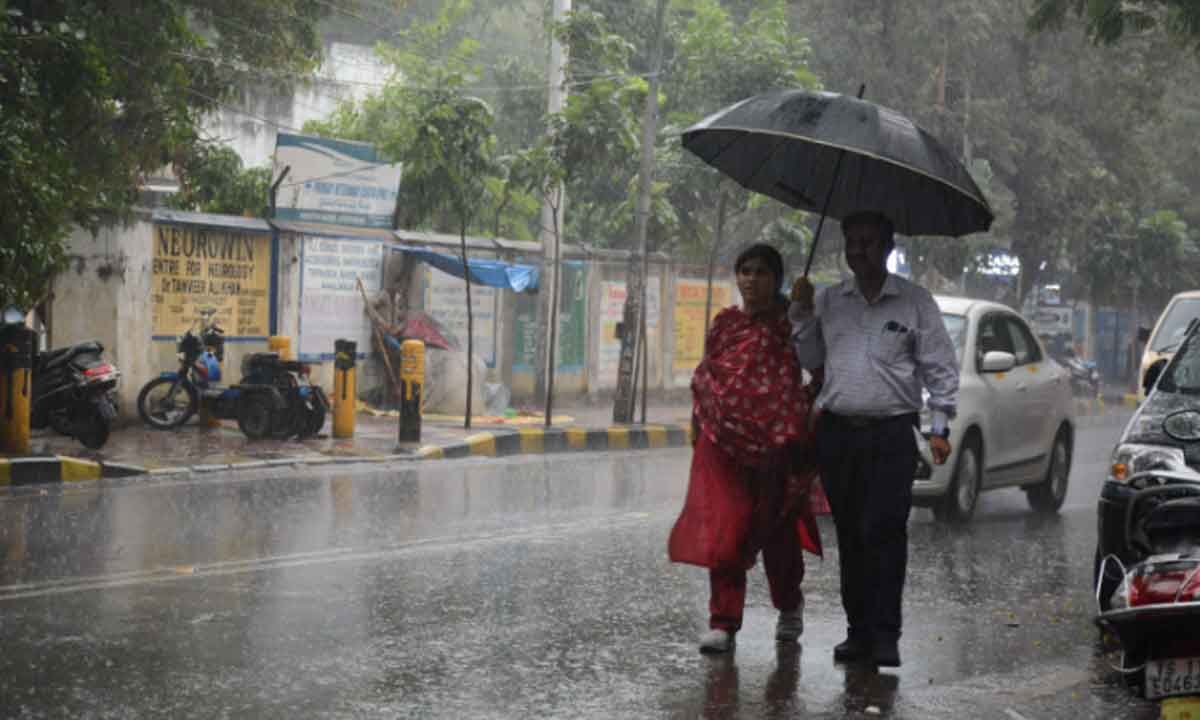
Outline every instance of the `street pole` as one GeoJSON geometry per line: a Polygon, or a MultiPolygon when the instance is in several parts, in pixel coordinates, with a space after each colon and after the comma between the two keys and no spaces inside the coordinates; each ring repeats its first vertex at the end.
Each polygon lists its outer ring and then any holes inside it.
{"type": "Polygon", "coordinates": [[[637,253],[630,258],[622,325],[621,345],[618,367],[617,388],[613,412],[613,423],[627,424],[633,421],[636,403],[633,374],[635,354],[644,338],[641,332],[645,318],[645,281],[647,262],[647,236],[654,165],[654,145],[657,129],[659,74],[662,62],[663,28],[667,0],[658,0],[656,10],[655,37],[643,124],[639,185],[636,212],[637,253]]]}
{"type": "MultiPolygon", "coordinates": [[[[562,215],[565,198],[564,184],[560,182],[546,193],[542,203],[539,234],[543,252],[543,276],[539,284],[540,301],[538,311],[540,327],[549,330],[538,334],[539,358],[541,365],[540,372],[535,372],[535,390],[544,395],[545,425],[550,426],[553,401],[558,312],[559,273],[562,215]]],[[[549,61],[547,72],[548,84],[547,116],[552,116],[561,112],[565,104],[565,91],[567,54],[555,31],[571,10],[571,0],[553,0],[549,61]]]]}

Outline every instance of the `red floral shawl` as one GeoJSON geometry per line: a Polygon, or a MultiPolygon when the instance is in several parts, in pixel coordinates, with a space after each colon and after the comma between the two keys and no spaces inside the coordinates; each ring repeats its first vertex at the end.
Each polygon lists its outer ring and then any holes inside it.
{"type": "Polygon", "coordinates": [[[718,314],[708,335],[705,356],[693,376],[694,418],[699,436],[696,440],[685,505],[670,534],[667,553],[672,561],[712,568],[750,568],[759,550],[782,523],[793,526],[800,546],[820,556],[822,543],[809,498],[817,475],[806,421],[812,399],[811,389],[802,385],[802,373],[790,343],[790,325],[782,308],[766,315],[753,318],[734,306],[718,314]]]}
{"type": "Polygon", "coordinates": [[[741,466],[763,467],[777,461],[777,452],[799,445],[808,446],[807,421],[811,399],[803,383],[802,373],[790,342],[790,323],[781,308],[764,316],[752,317],[737,307],[728,307],[715,317],[707,338],[705,356],[694,373],[691,386],[698,429],[741,466]]]}

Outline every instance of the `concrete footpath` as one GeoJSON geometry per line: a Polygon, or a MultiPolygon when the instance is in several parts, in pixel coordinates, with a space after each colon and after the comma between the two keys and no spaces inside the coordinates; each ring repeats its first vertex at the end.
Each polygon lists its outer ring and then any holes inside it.
{"type": "Polygon", "coordinates": [[[372,463],[466,457],[653,448],[683,446],[689,442],[690,405],[679,401],[648,408],[646,425],[613,426],[611,405],[567,407],[556,413],[551,428],[546,428],[541,417],[474,417],[471,430],[463,429],[463,417],[429,415],[423,419],[421,444],[402,447],[398,441],[398,416],[364,409],[357,414],[353,438],[332,438],[332,415],[319,436],[303,440],[248,440],[231,420],[208,428],[195,419],[173,431],[157,431],[135,423],[116,428],[104,448],[93,452],[72,439],[47,430],[34,432],[31,457],[0,457],[0,486],[66,482],[138,475],[226,472],[280,466],[344,463],[372,463]]]}
{"type": "MultiPolygon", "coordinates": [[[[277,466],[388,462],[551,453],[679,447],[690,443],[690,403],[675,398],[648,409],[646,425],[613,426],[611,404],[564,407],[549,429],[540,417],[475,417],[470,430],[463,428],[463,418],[429,414],[423,420],[421,444],[402,447],[398,441],[398,416],[364,409],[358,413],[353,438],[332,438],[332,416],[319,436],[304,440],[248,440],[233,421],[223,421],[214,427],[205,427],[196,418],[180,429],[160,432],[134,423],[117,428],[101,451],[88,450],[72,439],[47,430],[34,432],[31,457],[0,457],[0,487],[78,481],[127,476],[227,472],[277,466]]],[[[1108,392],[1107,399],[1076,399],[1076,415],[1081,427],[1112,413],[1128,412],[1131,398],[1108,392]]]]}

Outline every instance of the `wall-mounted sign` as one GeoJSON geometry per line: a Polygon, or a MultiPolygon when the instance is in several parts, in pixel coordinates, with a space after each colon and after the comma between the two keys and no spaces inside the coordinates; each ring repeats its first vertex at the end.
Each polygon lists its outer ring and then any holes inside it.
{"type": "Polygon", "coordinates": [[[157,337],[173,337],[182,334],[197,320],[202,309],[216,309],[215,320],[230,338],[264,338],[269,334],[270,311],[270,235],[225,228],[164,224],[155,224],[154,229],[154,245],[152,275],[152,334],[157,337]]]}
{"type": "Polygon", "coordinates": [[[355,340],[359,356],[367,355],[372,349],[372,324],[365,311],[363,298],[356,281],[361,280],[368,296],[372,296],[380,290],[382,281],[383,242],[369,240],[304,236],[301,250],[302,267],[299,353],[302,360],[332,359],[335,339],[355,340]]]}
{"type": "MultiPolygon", "coordinates": [[[[454,335],[461,348],[465,353],[467,341],[466,293],[464,280],[433,268],[426,268],[425,298],[425,311],[454,335]]],[[[473,283],[471,288],[472,310],[472,321],[474,332],[473,353],[485,361],[488,367],[495,367],[496,343],[496,288],[473,283]]]]}
{"type": "MultiPolygon", "coordinates": [[[[702,359],[705,340],[705,310],[708,292],[706,280],[678,279],[675,284],[673,372],[677,378],[687,380],[702,359]]],[[[713,282],[710,319],[726,307],[732,304],[733,288],[728,282],[713,282]]]]}
{"type": "MultiPolygon", "coordinates": [[[[616,336],[617,323],[622,322],[626,295],[626,283],[622,281],[607,281],[601,283],[601,290],[597,342],[599,353],[595,386],[602,388],[616,387],[617,383],[621,341],[616,336]]],[[[659,283],[652,277],[646,287],[646,318],[649,356],[656,357],[658,350],[658,321],[660,310],[659,283]]],[[[650,360],[651,371],[655,366],[655,360],[650,360]]]]}
{"type": "MultiPolygon", "coordinates": [[[[585,362],[587,268],[583,262],[567,261],[561,267],[556,362],[558,372],[577,372],[582,370],[585,362]]],[[[513,354],[513,372],[532,373],[539,362],[537,353],[539,336],[543,332],[537,321],[538,304],[540,300],[539,295],[522,293],[516,296],[515,334],[513,354]]]]}
{"type": "Polygon", "coordinates": [[[277,195],[275,217],[282,220],[380,228],[391,228],[400,178],[400,165],[380,163],[374,146],[369,144],[283,133],[278,133],[273,168],[273,177],[278,178],[285,167],[290,167],[289,173],[280,186],[277,195]]]}

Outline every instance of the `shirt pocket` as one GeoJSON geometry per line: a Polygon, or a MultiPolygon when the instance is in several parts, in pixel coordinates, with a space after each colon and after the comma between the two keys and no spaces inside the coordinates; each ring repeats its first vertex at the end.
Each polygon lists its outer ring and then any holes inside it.
{"type": "Polygon", "coordinates": [[[881,330],[875,337],[869,353],[874,361],[890,367],[903,366],[912,362],[912,348],[914,333],[911,331],[903,332],[888,330],[881,330]]]}

